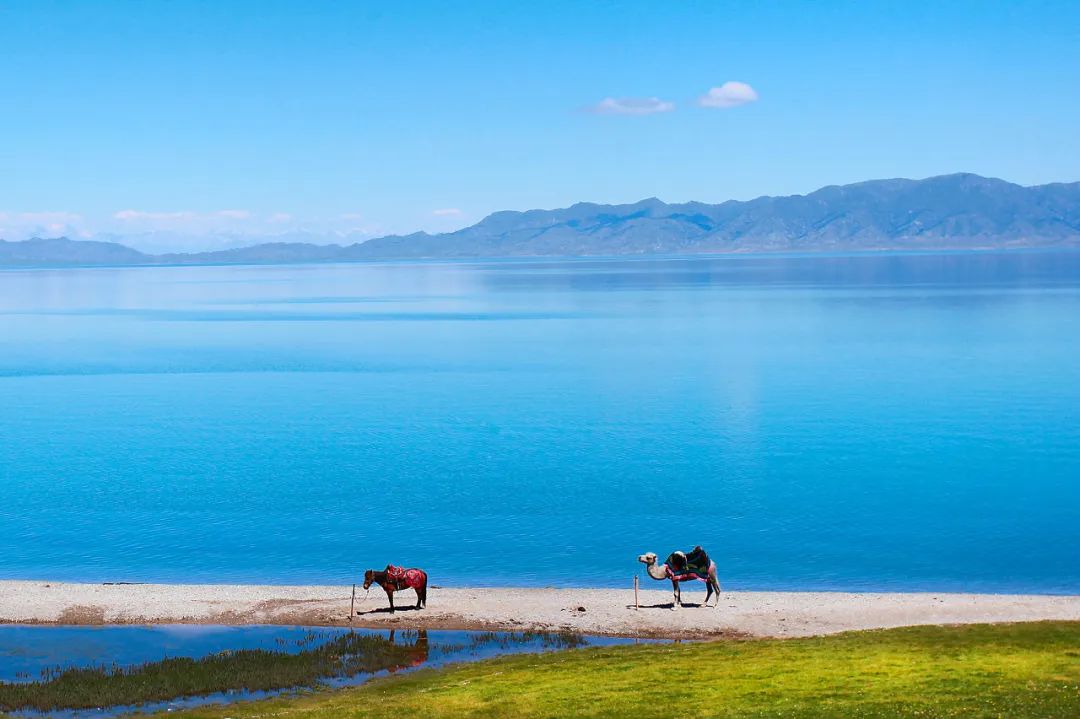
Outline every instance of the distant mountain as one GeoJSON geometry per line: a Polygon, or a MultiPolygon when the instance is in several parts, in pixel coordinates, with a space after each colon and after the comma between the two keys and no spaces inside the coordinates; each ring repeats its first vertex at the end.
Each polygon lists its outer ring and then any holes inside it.
{"type": "Polygon", "coordinates": [[[43,239],[38,237],[19,242],[9,242],[0,240],[0,265],[117,265],[144,264],[153,262],[153,257],[117,243],[93,241],[76,241],[65,238],[43,239]]]}
{"type": "Polygon", "coordinates": [[[112,243],[33,239],[20,243],[0,243],[0,264],[287,263],[384,259],[774,252],[1035,248],[1080,247],[1080,182],[1027,187],[971,174],[956,174],[920,180],[880,180],[824,188],[804,196],[765,197],[743,202],[668,204],[654,198],[627,205],[577,204],[565,209],[496,212],[471,227],[437,236],[424,233],[379,238],[353,244],[273,243],[202,253],[149,255],[112,243]]]}
{"type": "Polygon", "coordinates": [[[236,232],[184,232],[160,230],[126,234],[104,233],[87,238],[92,240],[122,244],[148,254],[160,255],[167,254],[187,254],[249,247],[255,244],[283,243],[320,245],[339,244],[351,244],[371,239],[371,234],[356,230],[345,232],[296,229],[283,232],[253,235],[236,232]]]}
{"type": "Polygon", "coordinates": [[[1080,244],[1080,183],[1026,187],[966,173],[919,180],[885,180],[827,187],[805,196],[765,197],[745,202],[667,204],[655,198],[618,206],[582,203],[563,210],[495,213],[473,226],[446,235],[393,237],[369,240],[358,248],[360,254],[373,257],[454,257],[544,255],[621,255],[625,254],[1034,247],[1080,244]]]}
{"type": "Polygon", "coordinates": [[[273,263],[312,262],[324,262],[344,259],[342,253],[345,248],[335,244],[325,245],[302,243],[272,242],[247,247],[196,253],[173,253],[154,256],[157,262],[171,264],[209,263],[214,264],[273,263]]]}

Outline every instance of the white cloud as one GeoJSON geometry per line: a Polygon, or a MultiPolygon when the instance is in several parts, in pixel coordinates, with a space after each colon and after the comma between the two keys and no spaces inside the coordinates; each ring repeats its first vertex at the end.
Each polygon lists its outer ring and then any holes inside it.
{"type": "Polygon", "coordinates": [[[442,208],[433,210],[433,215],[442,217],[449,216],[459,216],[463,213],[460,209],[456,208],[442,208]]]}
{"type": "Polygon", "coordinates": [[[192,250],[233,247],[285,237],[295,241],[335,242],[352,235],[372,236],[387,233],[365,215],[354,213],[344,215],[306,216],[277,211],[260,212],[242,209],[196,210],[148,210],[129,208],[89,215],[58,211],[42,212],[26,212],[0,207],[0,239],[17,241],[33,237],[98,238],[125,243],[152,252],[192,250]]]}
{"type": "Polygon", "coordinates": [[[619,115],[648,115],[673,111],[675,107],[674,103],[654,97],[642,98],[616,98],[608,97],[596,104],[586,108],[587,111],[596,114],[619,115]]]}
{"type": "Polygon", "coordinates": [[[82,228],[83,218],[81,214],[65,211],[43,211],[13,212],[5,211],[0,213],[0,222],[4,223],[0,228],[0,239],[17,240],[36,236],[47,237],[57,236],[80,237],[85,234],[82,228]]]}
{"type": "Polygon", "coordinates": [[[4,213],[4,216],[16,222],[27,224],[55,225],[70,224],[78,222],[82,219],[81,215],[77,213],[62,211],[45,211],[43,212],[32,212],[4,213]]]}
{"type": "Polygon", "coordinates": [[[364,219],[364,214],[355,212],[351,212],[349,213],[344,213],[340,215],[340,219],[350,221],[354,221],[364,219]]]}
{"type": "Polygon", "coordinates": [[[759,97],[756,91],[748,84],[737,81],[727,81],[720,86],[712,88],[704,95],[698,99],[698,105],[704,107],[725,109],[757,101],[759,97]]]}
{"type": "Polygon", "coordinates": [[[113,216],[116,219],[126,221],[163,221],[187,219],[193,217],[193,213],[189,212],[150,212],[131,209],[117,211],[113,216]]]}
{"type": "Polygon", "coordinates": [[[132,209],[124,209],[113,214],[114,219],[125,221],[159,222],[194,221],[210,220],[216,218],[234,220],[244,220],[252,218],[252,213],[246,210],[234,209],[226,209],[208,213],[199,213],[188,211],[144,211],[132,209]]]}

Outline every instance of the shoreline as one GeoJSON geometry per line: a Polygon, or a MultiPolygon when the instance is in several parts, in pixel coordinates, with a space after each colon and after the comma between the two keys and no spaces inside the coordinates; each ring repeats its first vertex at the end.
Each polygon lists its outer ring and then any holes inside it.
{"type": "Polygon", "coordinates": [[[584,634],[669,639],[776,638],[825,635],[847,631],[933,624],[999,623],[1051,620],[1080,621],[1080,595],[1031,595],[938,593],[764,592],[738,591],[721,593],[718,608],[697,606],[704,596],[703,586],[684,585],[684,608],[672,610],[669,589],[641,589],[639,609],[635,609],[633,589],[429,588],[427,609],[414,610],[415,594],[410,590],[396,594],[397,613],[389,613],[385,594],[376,586],[367,594],[357,586],[356,613],[350,620],[351,586],[124,584],[87,584],[38,581],[0,580],[0,624],[46,625],[260,624],[500,631],[570,631],[584,634]]]}

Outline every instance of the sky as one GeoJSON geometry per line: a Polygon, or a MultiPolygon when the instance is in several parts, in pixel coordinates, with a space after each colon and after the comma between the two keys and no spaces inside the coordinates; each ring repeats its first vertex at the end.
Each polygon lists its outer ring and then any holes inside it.
{"type": "Polygon", "coordinates": [[[1080,1],[964,2],[610,0],[606,2],[259,2],[0,0],[0,238],[121,236],[151,249],[196,249],[297,232],[358,237],[461,228],[496,210],[564,207],[580,201],[623,203],[654,196],[669,202],[726,200],[809,192],[822,186],[885,177],[923,177],[966,170],[1029,185],[1080,178],[1080,1]]]}

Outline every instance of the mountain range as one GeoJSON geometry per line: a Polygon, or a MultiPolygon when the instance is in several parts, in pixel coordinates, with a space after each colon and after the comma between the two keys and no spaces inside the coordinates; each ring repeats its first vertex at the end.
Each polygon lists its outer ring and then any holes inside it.
{"type": "Polygon", "coordinates": [[[782,252],[1043,248],[1080,248],[1080,182],[1025,186],[963,172],[920,180],[892,179],[825,187],[809,194],[709,204],[697,202],[669,204],[653,198],[626,205],[577,204],[565,209],[495,212],[476,224],[454,232],[383,237],[346,245],[278,241],[210,252],[149,254],[112,242],[35,238],[19,242],[0,241],[0,265],[90,265],[294,263],[397,259],[782,252]]]}

